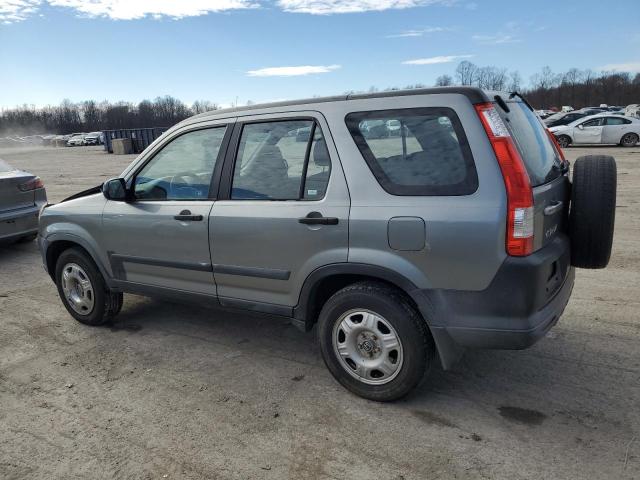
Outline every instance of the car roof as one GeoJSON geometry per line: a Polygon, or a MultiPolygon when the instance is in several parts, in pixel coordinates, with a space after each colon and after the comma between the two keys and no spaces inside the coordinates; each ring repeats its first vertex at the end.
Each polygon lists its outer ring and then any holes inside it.
{"type": "Polygon", "coordinates": [[[245,112],[257,112],[264,110],[280,107],[310,105],[326,103],[345,102],[351,100],[357,100],[375,98],[380,98],[441,94],[461,94],[466,96],[474,103],[478,103],[490,101],[496,94],[509,95],[505,92],[495,92],[483,90],[477,87],[459,86],[452,87],[442,87],[424,88],[404,90],[393,90],[389,91],[359,94],[349,94],[334,96],[309,98],[305,99],[258,104],[224,109],[214,110],[196,115],[189,118],[182,122],[183,124],[221,117],[226,117],[230,114],[245,112]]]}

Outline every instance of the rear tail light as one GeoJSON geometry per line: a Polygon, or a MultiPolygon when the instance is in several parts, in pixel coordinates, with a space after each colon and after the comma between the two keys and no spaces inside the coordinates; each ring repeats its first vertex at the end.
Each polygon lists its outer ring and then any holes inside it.
{"type": "Polygon", "coordinates": [[[568,163],[560,146],[552,132],[547,129],[545,129],[557,152],[561,160],[568,163]]]}
{"type": "Polygon", "coordinates": [[[474,106],[477,112],[491,143],[502,173],[506,189],[508,210],[507,223],[506,250],[509,255],[516,256],[525,256],[531,254],[533,250],[534,222],[533,194],[530,180],[523,161],[517,149],[505,124],[492,103],[482,103],[474,106]]]}
{"type": "Polygon", "coordinates": [[[44,183],[42,181],[39,177],[36,177],[24,183],[23,183],[18,186],[19,190],[23,192],[32,191],[44,187],[44,183]]]}

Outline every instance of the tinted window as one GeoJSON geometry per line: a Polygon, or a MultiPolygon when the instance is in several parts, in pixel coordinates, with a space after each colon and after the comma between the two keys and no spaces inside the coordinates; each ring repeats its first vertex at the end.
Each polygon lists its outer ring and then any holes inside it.
{"type": "Polygon", "coordinates": [[[136,198],[145,199],[189,200],[207,199],[214,169],[225,132],[225,126],[216,128],[199,130],[183,134],[170,142],[147,163],[137,175],[135,179],[135,192],[136,198]]]}
{"type": "Polygon", "coordinates": [[[446,108],[421,108],[416,109],[392,110],[354,113],[347,115],[346,122],[356,144],[379,183],[388,192],[395,195],[463,195],[473,193],[477,188],[477,176],[470,150],[459,119],[453,110],[446,108]]]}
{"type": "Polygon", "coordinates": [[[585,122],[581,124],[584,127],[588,127],[601,126],[602,124],[602,118],[598,118],[596,119],[590,120],[585,122]]]}
{"type": "Polygon", "coordinates": [[[618,125],[628,124],[632,122],[628,120],[623,118],[613,117],[607,117],[605,120],[605,124],[609,126],[618,125]]]}
{"type": "Polygon", "coordinates": [[[231,199],[242,199],[295,200],[303,199],[314,200],[323,198],[325,193],[329,178],[331,165],[325,141],[320,128],[311,120],[289,120],[260,123],[244,124],[235,163],[231,199]]]}
{"type": "Polygon", "coordinates": [[[561,173],[556,151],[544,127],[531,110],[523,102],[509,102],[510,113],[505,113],[501,108],[496,107],[504,117],[523,160],[533,186],[541,185],[558,177],[561,173]]]}

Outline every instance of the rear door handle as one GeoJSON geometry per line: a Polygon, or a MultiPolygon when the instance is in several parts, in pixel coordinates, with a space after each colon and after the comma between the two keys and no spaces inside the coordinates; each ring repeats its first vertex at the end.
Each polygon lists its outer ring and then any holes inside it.
{"type": "Polygon", "coordinates": [[[309,213],[306,217],[300,218],[298,220],[299,223],[307,225],[336,225],[339,223],[339,219],[335,217],[325,217],[319,212],[314,211],[309,213]]]}
{"type": "Polygon", "coordinates": [[[190,210],[182,210],[179,215],[175,215],[173,219],[180,221],[202,221],[204,216],[200,215],[192,215],[190,210]]]}
{"type": "Polygon", "coordinates": [[[552,204],[544,208],[544,215],[546,216],[550,216],[556,213],[561,209],[563,205],[563,201],[557,201],[552,204]]]}

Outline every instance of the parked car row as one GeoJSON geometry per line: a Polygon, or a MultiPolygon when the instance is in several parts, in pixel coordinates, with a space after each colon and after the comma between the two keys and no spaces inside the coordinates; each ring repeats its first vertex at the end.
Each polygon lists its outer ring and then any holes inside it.
{"type": "Polygon", "coordinates": [[[627,110],[631,107],[638,107],[638,105],[631,105],[627,107],[617,106],[609,106],[605,104],[602,104],[597,107],[584,107],[580,109],[575,109],[571,106],[562,106],[561,110],[555,109],[544,109],[535,111],[538,116],[545,121],[558,118],[569,113],[574,114],[583,113],[583,116],[601,113],[613,113],[631,116],[638,116],[638,113],[628,113],[627,110]]]}
{"type": "Polygon", "coordinates": [[[66,143],[67,146],[80,146],[95,145],[99,145],[104,143],[104,137],[102,132],[92,132],[90,133],[74,133],[69,136],[66,143]]]}
{"type": "Polygon", "coordinates": [[[99,145],[104,144],[104,137],[102,132],[94,132],[88,133],[78,132],[73,134],[59,135],[50,134],[42,135],[14,136],[0,137],[0,146],[5,147],[14,147],[34,145],[74,146],[99,145]]]}

